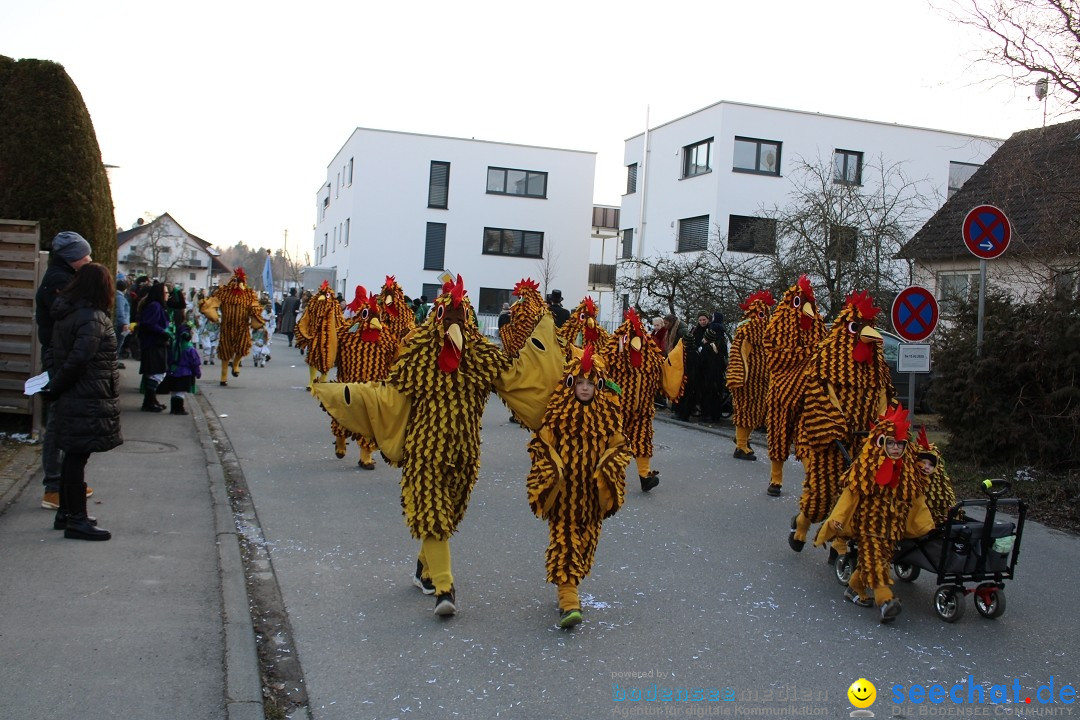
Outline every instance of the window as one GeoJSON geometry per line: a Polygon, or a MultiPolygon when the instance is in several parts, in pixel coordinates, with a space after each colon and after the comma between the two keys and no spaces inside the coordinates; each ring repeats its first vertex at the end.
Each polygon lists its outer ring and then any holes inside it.
{"type": "Polygon", "coordinates": [[[949,162],[949,168],[948,191],[948,197],[951,198],[962,186],[981,166],[974,164],[959,162],[949,162]]]}
{"type": "Polygon", "coordinates": [[[337,177],[335,188],[335,198],[340,197],[341,177],[340,172],[337,177]]]}
{"type": "Polygon", "coordinates": [[[633,257],[633,238],[634,232],[633,228],[629,228],[622,231],[622,250],[621,257],[624,259],[629,259],[633,257]]]}
{"type": "Polygon", "coordinates": [[[331,252],[336,252],[337,245],[339,232],[339,226],[335,226],[333,229],[333,236],[331,248],[331,252]]]}
{"type": "Polygon", "coordinates": [[[324,257],[326,256],[329,243],[329,234],[324,232],[324,242],[322,248],[321,256],[324,257]]]}
{"type": "Polygon", "coordinates": [[[428,222],[426,230],[424,270],[443,270],[445,261],[446,224],[428,222]]]}
{"type": "Polygon", "coordinates": [[[979,273],[961,271],[949,273],[940,273],[938,277],[938,298],[943,314],[955,315],[958,310],[959,303],[972,301],[978,291],[979,281],[979,273]]]}
{"type": "Polygon", "coordinates": [[[327,211],[330,203],[330,199],[329,194],[323,199],[321,218],[321,220],[325,220],[327,211]]]}
{"type": "Polygon", "coordinates": [[[694,217],[679,220],[677,244],[676,252],[688,252],[705,250],[707,246],[709,223],[709,215],[694,217]]]}
{"type": "Polygon", "coordinates": [[[347,165],[346,176],[347,185],[351,186],[353,182],[354,159],[350,158],[347,165]]]}
{"type": "Polygon", "coordinates": [[[477,313],[482,314],[500,314],[503,303],[512,304],[515,299],[511,297],[511,289],[488,288],[482,287],[479,290],[477,313]]]}
{"type": "Polygon", "coordinates": [[[736,137],[734,143],[734,150],[733,171],[780,176],[781,151],[782,143],[776,141],[772,141],[741,137],[736,137]]]}
{"type": "Polygon", "coordinates": [[[448,186],[450,167],[450,162],[432,161],[430,166],[428,208],[448,209],[448,186]]]}
{"type": "Polygon", "coordinates": [[[1054,271],[1052,282],[1055,299],[1064,300],[1072,300],[1078,298],[1078,278],[1080,274],[1076,269],[1059,269],[1054,271]]]}
{"type": "Polygon", "coordinates": [[[432,303],[441,294],[442,284],[425,283],[422,284],[421,295],[427,298],[428,303],[432,303]]]}
{"type": "Polygon", "coordinates": [[[483,253],[493,255],[503,255],[524,257],[541,258],[543,250],[543,232],[493,228],[485,228],[484,235],[483,253]]]}
{"type": "Polygon", "coordinates": [[[730,215],[729,221],[727,249],[733,251],[762,254],[771,254],[776,252],[776,235],[777,225],[774,219],[750,216],[730,215]]]}
{"type": "Polygon", "coordinates": [[[626,194],[632,194],[636,192],[638,167],[637,162],[628,166],[627,167],[627,183],[626,194]]]}
{"type": "Polygon", "coordinates": [[[854,262],[856,258],[858,233],[856,228],[832,224],[830,228],[828,241],[825,255],[827,260],[842,262],[854,262]]]}
{"type": "Polygon", "coordinates": [[[836,149],[834,153],[834,183],[856,186],[863,184],[861,178],[863,159],[863,152],[836,149]]]}
{"type": "Polygon", "coordinates": [[[683,148],[683,179],[711,172],[711,150],[713,138],[705,140],[683,148]]]}
{"type": "Polygon", "coordinates": [[[502,194],[541,198],[546,198],[547,182],[547,173],[543,172],[493,167],[488,167],[487,194],[502,194]]]}
{"type": "Polygon", "coordinates": [[[189,272],[189,279],[190,281],[194,281],[196,278],[196,273],[191,272],[190,274],[189,272]]]}
{"type": "Polygon", "coordinates": [[[351,227],[351,218],[347,218],[345,221],[344,230],[343,242],[344,246],[348,246],[350,237],[351,227]]]}

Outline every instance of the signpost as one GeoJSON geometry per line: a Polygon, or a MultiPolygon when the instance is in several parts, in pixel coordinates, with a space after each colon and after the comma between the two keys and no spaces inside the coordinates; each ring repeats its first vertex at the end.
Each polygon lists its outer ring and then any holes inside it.
{"type": "Polygon", "coordinates": [[[987,260],[996,258],[1005,252],[1011,239],[1011,224],[1003,211],[993,205],[979,205],[970,210],[965,217],[962,227],[962,235],[965,245],[971,253],[980,259],[980,275],[977,334],[977,358],[981,353],[984,321],[985,292],[987,268],[987,260]]]}
{"type": "Polygon", "coordinates": [[[939,310],[936,298],[928,289],[914,285],[906,288],[898,294],[892,305],[891,312],[892,325],[897,335],[907,342],[898,347],[897,372],[909,372],[908,387],[908,403],[909,411],[914,412],[915,401],[916,373],[930,373],[930,346],[926,344],[915,344],[927,339],[935,331],[939,318],[939,310]]]}

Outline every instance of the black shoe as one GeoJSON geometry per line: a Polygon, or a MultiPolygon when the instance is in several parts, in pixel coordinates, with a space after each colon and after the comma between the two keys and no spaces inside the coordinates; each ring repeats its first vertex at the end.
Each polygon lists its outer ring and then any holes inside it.
{"type": "MultiPolygon", "coordinates": [[[[66,527],[68,515],[64,510],[57,510],[54,520],[53,529],[56,530],[64,530],[66,527]]],[[[87,515],[86,519],[89,524],[96,526],[97,524],[97,518],[87,515]]]]}
{"type": "Polygon", "coordinates": [[[828,555],[827,564],[834,565],[839,556],[838,552],[835,548],[830,546],[828,555]]]}
{"type": "Polygon", "coordinates": [[[659,485],[660,481],[658,475],[659,475],[658,471],[652,470],[648,476],[639,476],[642,491],[647,493],[659,485]]]}
{"type": "Polygon", "coordinates": [[[122,362],[118,362],[117,364],[117,368],[120,369],[126,369],[126,365],[122,362]]]}
{"type": "Polygon", "coordinates": [[[454,586],[449,591],[437,595],[434,613],[439,616],[446,617],[453,616],[456,612],[456,596],[454,586]]]}
{"type": "Polygon", "coordinates": [[[751,461],[755,461],[757,460],[756,456],[752,450],[748,452],[744,451],[736,446],[733,456],[736,459],[746,460],[751,461]]]}
{"type": "Polygon", "coordinates": [[[576,608],[560,612],[561,614],[559,624],[560,628],[565,629],[569,629],[581,623],[582,619],[582,615],[581,610],[576,608]]]}
{"type": "Polygon", "coordinates": [[[109,531],[90,523],[89,518],[86,513],[68,514],[66,521],[64,537],[70,539],[76,539],[94,541],[107,541],[112,537],[109,531]]]}
{"type": "Polygon", "coordinates": [[[239,374],[238,370],[231,370],[231,373],[233,377],[237,377],[240,375],[239,374]]]}
{"type": "Polygon", "coordinates": [[[374,470],[376,466],[374,462],[370,462],[366,463],[362,461],[359,461],[358,465],[360,469],[366,470],[371,471],[369,470],[374,470]]]}
{"type": "Polygon", "coordinates": [[[164,406],[160,405],[156,403],[150,404],[144,402],[140,409],[145,412],[152,412],[159,413],[164,410],[164,406]]]}
{"type": "Polygon", "coordinates": [[[428,595],[433,595],[435,592],[435,587],[433,583],[430,579],[424,579],[422,576],[423,565],[418,558],[417,563],[417,568],[414,576],[413,577],[413,584],[422,591],[423,594],[428,595]]]}
{"type": "Polygon", "coordinates": [[[782,486],[770,483],[768,487],[766,492],[768,496],[777,497],[781,496],[781,487],[782,486]]]}
{"type": "Polygon", "coordinates": [[[797,520],[798,514],[792,517],[790,528],[791,526],[791,531],[788,538],[788,543],[792,550],[796,552],[801,552],[806,542],[795,539],[795,532],[797,525],[797,520]]]}
{"type": "Polygon", "coordinates": [[[880,607],[880,618],[882,623],[887,623],[893,621],[901,612],[901,607],[899,599],[895,597],[883,603],[880,607]]]}
{"type": "Polygon", "coordinates": [[[227,381],[220,381],[218,386],[223,386],[221,387],[227,386],[227,381]]]}
{"type": "Polygon", "coordinates": [[[873,604],[872,600],[866,599],[862,599],[858,593],[852,588],[849,585],[844,592],[844,600],[852,603],[860,607],[871,607],[873,604]]]}
{"type": "Polygon", "coordinates": [[[189,413],[185,410],[183,398],[171,398],[171,405],[170,414],[177,415],[188,415],[189,413]]]}

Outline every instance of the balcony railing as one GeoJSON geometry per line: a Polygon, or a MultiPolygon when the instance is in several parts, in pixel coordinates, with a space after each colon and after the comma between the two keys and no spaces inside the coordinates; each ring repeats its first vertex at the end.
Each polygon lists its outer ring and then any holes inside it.
{"type": "Polygon", "coordinates": [[[592,223],[593,227],[612,229],[618,231],[620,222],[620,208],[614,208],[594,206],[593,208],[592,223]]]}
{"type": "Polygon", "coordinates": [[[594,264],[590,263],[589,267],[588,284],[593,288],[601,286],[614,288],[616,275],[616,266],[611,264],[594,264]]]}

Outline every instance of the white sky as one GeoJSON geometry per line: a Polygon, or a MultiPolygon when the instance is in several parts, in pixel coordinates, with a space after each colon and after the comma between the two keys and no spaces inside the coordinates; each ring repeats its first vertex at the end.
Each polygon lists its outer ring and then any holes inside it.
{"type": "Polygon", "coordinates": [[[89,109],[105,162],[119,167],[110,171],[118,225],[127,228],[142,214],[169,212],[185,229],[224,249],[241,240],[253,247],[281,248],[286,228],[290,253],[312,249],[316,191],[325,180],[327,164],[357,126],[598,152],[594,202],[618,206],[624,186],[623,140],[644,130],[647,106],[652,127],[722,100],[743,102],[999,137],[1042,124],[1042,106],[1027,88],[982,84],[970,61],[981,40],[920,0],[831,0],[683,1],[550,0],[533,4],[486,0],[387,2],[344,0],[281,3],[227,0],[162,3],[145,0],[0,0],[0,55],[59,61],[77,84],[89,109]]]}

